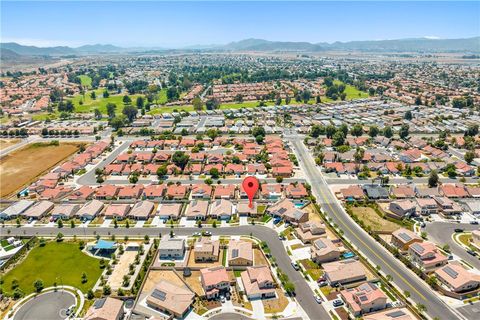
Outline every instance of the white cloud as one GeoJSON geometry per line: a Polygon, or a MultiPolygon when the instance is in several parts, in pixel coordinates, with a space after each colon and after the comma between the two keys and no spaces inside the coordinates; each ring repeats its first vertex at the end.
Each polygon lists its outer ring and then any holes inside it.
{"type": "Polygon", "coordinates": [[[440,37],[436,36],[424,36],[425,39],[429,39],[436,40],[440,39],[440,37]]]}

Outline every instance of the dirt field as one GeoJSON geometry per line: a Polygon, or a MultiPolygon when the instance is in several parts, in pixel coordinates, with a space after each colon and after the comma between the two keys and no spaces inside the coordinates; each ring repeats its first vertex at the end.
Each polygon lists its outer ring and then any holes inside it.
{"type": "Polygon", "coordinates": [[[188,277],[184,277],[183,279],[197,295],[202,296],[204,293],[201,283],[200,275],[200,271],[192,271],[191,274],[192,275],[188,277]]]}
{"type": "Polygon", "coordinates": [[[254,249],[254,265],[257,266],[268,266],[268,263],[264,255],[263,254],[260,249],[254,249]]]}
{"type": "Polygon", "coordinates": [[[21,140],[17,139],[0,139],[0,150],[6,149],[7,148],[19,142],[21,140]]]}
{"type": "Polygon", "coordinates": [[[123,278],[124,275],[128,274],[129,270],[129,266],[135,259],[137,251],[125,251],[120,257],[117,264],[113,270],[111,275],[108,281],[112,289],[116,290],[122,286],[123,278]]]}
{"type": "Polygon", "coordinates": [[[352,212],[361,220],[365,223],[365,225],[369,226],[375,231],[379,231],[392,232],[400,228],[400,226],[379,216],[375,211],[375,210],[369,207],[352,207],[352,212]]]}
{"type": "Polygon", "coordinates": [[[262,302],[264,306],[264,312],[267,313],[277,313],[281,312],[285,309],[289,302],[285,295],[284,294],[281,289],[276,289],[277,297],[276,299],[270,299],[262,300],[262,302]]]}
{"type": "Polygon", "coordinates": [[[184,286],[184,285],[183,281],[179,278],[175,272],[168,270],[151,270],[148,274],[143,288],[143,292],[149,293],[155,286],[155,285],[163,279],[175,284],[179,286],[184,286]]]}
{"type": "Polygon", "coordinates": [[[0,196],[4,197],[18,191],[21,187],[34,181],[40,175],[53,167],[74,153],[78,150],[78,145],[71,143],[63,143],[58,146],[39,144],[31,144],[4,157],[0,161],[0,180],[1,184],[0,196]]]}

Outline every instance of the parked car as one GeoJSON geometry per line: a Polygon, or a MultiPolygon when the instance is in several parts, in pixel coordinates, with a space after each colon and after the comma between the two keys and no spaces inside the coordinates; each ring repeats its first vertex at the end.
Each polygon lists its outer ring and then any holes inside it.
{"type": "Polygon", "coordinates": [[[465,232],[464,231],[464,229],[458,228],[456,228],[453,230],[457,233],[465,232]]]}
{"type": "Polygon", "coordinates": [[[343,300],[337,299],[333,301],[333,305],[334,307],[338,307],[344,305],[344,302],[342,301],[343,300]]]}
{"type": "Polygon", "coordinates": [[[473,220],[469,223],[473,225],[477,225],[480,223],[476,220],[473,220]]]}
{"type": "Polygon", "coordinates": [[[292,267],[297,271],[301,270],[300,269],[299,265],[297,263],[293,262],[291,262],[292,267]]]}
{"type": "Polygon", "coordinates": [[[203,234],[205,236],[211,236],[212,234],[212,233],[208,231],[204,231],[203,234]]]}
{"type": "Polygon", "coordinates": [[[471,250],[467,250],[467,253],[473,256],[476,256],[477,254],[475,251],[471,250]]]}
{"type": "Polygon", "coordinates": [[[322,303],[322,300],[320,296],[316,295],[314,295],[314,298],[317,303],[320,304],[322,303]]]}

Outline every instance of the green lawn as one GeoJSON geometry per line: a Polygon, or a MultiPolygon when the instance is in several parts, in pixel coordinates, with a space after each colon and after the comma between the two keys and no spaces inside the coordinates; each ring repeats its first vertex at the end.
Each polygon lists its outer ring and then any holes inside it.
{"type": "MultiPolygon", "coordinates": [[[[369,96],[370,95],[366,92],[361,91],[359,90],[355,87],[348,84],[345,84],[346,87],[344,92],[346,93],[346,100],[352,100],[357,99],[368,98],[369,96]]],[[[342,84],[342,82],[338,80],[334,80],[334,83],[338,85],[341,84],[342,84]]],[[[324,97],[322,97],[322,101],[324,98],[324,97]]],[[[325,96],[325,99],[329,99],[327,98],[325,96]]]]}
{"type": "Polygon", "coordinates": [[[81,76],[77,76],[79,77],[81,81],[81,85],[83,86],[90,87],[92,82],[92,81],[91,77],[90,77],[86,75],[79,75],[81,76]]]}
{"type": "MultiPolygon", "coordinates": [[[[102,114],[107,114],[106,105],[109,103],[113,103],[117,105],[116,113],[121,114],[124,105],[123,100],[124,94],[116,95],[110,94],[109,98],[103,98],[104,89],[95,89],[96,96],[95,100],[91,99],[90,95],[92,91],[88,91],[83,95],[79,94],[74,96],[70,98],[74,104],[75,108],[75,112],[80,113],[89,113],[93,111],[98,108],[102,114]],[[79,104],[82,100],[83,104],[79,104]]],[[[129,95],[132,100],[132,104],[135,106],[136,98],[144,95],[136,94],[134,95],[129,95]]]]}
{"type": "Polygon", "coordinates": [[[49,242],[43,247],[37,246],[29,252],[27,257],[17,266],[6,274],[3,278],[4,281],[2,286],[5,292],[11,292],[11,284],[14,279],[18,280],[20,288],[26,295],[34,291],[33,283],[40,278],[44,283],[44,287],[52,286],[54,283],[73,286],[85,292],[92,288],[100,276],[102,271],[99,266],[99,260],[91,257],[80,251],[78,243],[68,242],[49,242]],[[81,278],[83,272],[87,273],[88,281],[82,285],[81,278]]]}

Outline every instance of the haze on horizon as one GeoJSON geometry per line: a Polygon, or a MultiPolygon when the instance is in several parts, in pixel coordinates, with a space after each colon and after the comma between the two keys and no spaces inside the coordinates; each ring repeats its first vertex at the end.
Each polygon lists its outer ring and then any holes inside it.
{"type": "Polygon", "coordinates": [[[302,41],[314,43],[323,42],[417,38],[440,38],[445,39],[474,37],[480,35],[480,2],[474,2],[359,2],[197,2],[131,2],[127,1],[113,2],[45,2],[1,1],[1,42],[15,42],[25,45],[33,45],[42,47],[63,45],[75,47],[87,44],[111,44],[126,47],[178,47],[200,45],[224,44],[249,38],[256,38],[274,41],[302,41]]]}

